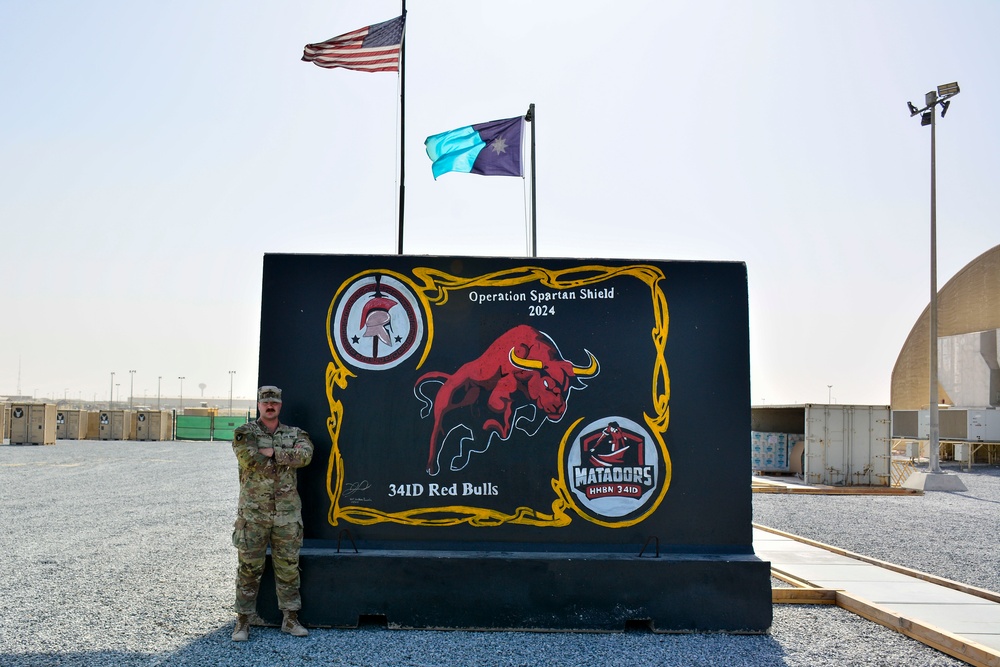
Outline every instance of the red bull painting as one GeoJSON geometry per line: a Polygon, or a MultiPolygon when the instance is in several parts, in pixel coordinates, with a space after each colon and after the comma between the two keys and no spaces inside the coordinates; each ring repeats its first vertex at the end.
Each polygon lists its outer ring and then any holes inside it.
{"type": "MultiPolygon", "coordinates": [[[[284,417],[309,431],[316,446],[313,465],[299,472],[306,544],[302,563],[336,561],[349,571],[354,562],[341,549],[346,538],[371,570],[375,558],[414,558],[428,550],[482,555],[483,563],[462,560],[474,580],[476,568],[489,567],[493,583],[520,578],[520,565],[538,559],[559,570],[547,559],[564,552],[582,553],[615,573],[620,558],[645,558],[650,544],[675,560],[659,561],[660,585],[712,587],[693,573],[705,566],[704,554],[723,555],[754,579],[755,610],[770,602],[767,567],[752,557],[749,468],[744,446],[749,425],[749,366],[746,268],[742,263],[388,256],[266,255],[264,263],[259,380],[285,389],[284,417]],[[499,567],[493,559],[496,550],[521,553],[516,563],[499,567]]],[[[489,623],[487,627],[559,628],[566,619],[489,623]]],[[[625,591],[594,603],[595,629],[604,629],[609,602],[625,591]]],[[[677,629],[691,621],[670,611],[660,610],[661,625],[677,629]]],[[[728,623],[708,620],[690,626],[723,630],[728,623]]],[[[342,589],[355,585],[316,565],[342,589]]],[[[744,631],[761,624],[763,610],[750,622],[739,622],[744,631]]],[[[415,612],[402,602],[392,606],[401,617],[415,612]]],[[[436,627],[436,622],[411,620],[412,627],[436,627]]],[[[476,617],[476,601],[471,600],[463,613],[476,617]]],[[[619,577],[639,576],[634,564],[619,577]]]]}
{"type": "Polygon", "coordinates": [[[441,449],[456,429],[461,429],[458,439],[459,453],[451,459],[450,470],[455,471],[465,469],[471,452],[485,452],[494,436],[506,441],[515,427],[531,438],[537,433],[542,421],[560,422],[565,412],[570,391],[587,387],[579,378],[594,377],[599,371],[599,364],[591,354],[589,367],[578,367],[564,359],[552,339],[530,325],[520,325],[504,333],[490,345],[482,356],[461,366],[455,373],[432,372],[422,375],[417,381],[415,393],[424,404],[421,416],[433,415],[434,425],[431,435],[427,472],[431,476],[439,474],[441,449]],[[450,412],[468,407],[466,419],[445,433],[443,423],[450,412]],[[440,384],[433,399],[426,398],[425,386],[440,384]],[[480,450],[473,447],[478,433],[485,442],[480,450]],[[484,422],[477,416],[484,413],[487,418],[484,422]]]}

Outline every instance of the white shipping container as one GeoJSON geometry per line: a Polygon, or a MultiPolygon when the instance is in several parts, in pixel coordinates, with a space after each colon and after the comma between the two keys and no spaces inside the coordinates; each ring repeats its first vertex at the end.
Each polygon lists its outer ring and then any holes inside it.
{"type": "Polygon", "coordinates": [[[891,443],[889,406],[862,406],[806,404],[805,409],[805,450],[804,475],[806,483],[849,486],[858,485],[889,486],[890,480],[891,443]]]}

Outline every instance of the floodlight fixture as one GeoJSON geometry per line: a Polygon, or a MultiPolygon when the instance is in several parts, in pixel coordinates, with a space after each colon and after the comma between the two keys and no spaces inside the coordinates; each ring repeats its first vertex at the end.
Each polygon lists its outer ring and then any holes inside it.
{"type": "Polygon", "coordinates": [[[937,94],[942,97],[948,97],[956,95],[960,92],[960,88],[957,82],[951,82],[953,83],[944,84],[937,86],[937,94]]]}
{"type": "Polygon", "coordinates": [[[945,116],[950,104],[950,98],[959,93],[960,89],[957,82],[947,84],[943,84],[937,87],[936,91],[930,91],[925,94],[925,107],[919,110],[913,103],[908,101],[907,104],[911,117],[921,114],[921,126],[933,125],[933,115],[934,107],[940,104],[942,109],[941,114],[942,118],[945,116]]]}

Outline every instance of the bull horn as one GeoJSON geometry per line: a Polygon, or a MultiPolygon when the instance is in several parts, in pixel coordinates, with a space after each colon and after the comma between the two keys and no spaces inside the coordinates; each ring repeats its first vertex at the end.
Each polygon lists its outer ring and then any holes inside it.
{"type": "Polygon", "coordinates": [[[573,366],[573,371],[576,376],[589,377],[596,375],[600,367],[596,358],[589,350],[585,350],[590,359],[590,365],[586,367],[573,366]]]}
{"type": "Polygon", "coordinates": [[[521,358],[515,354],[513,346],[509,353],[509,359],[512,365],[523,370],[538,370],[542,369],[544,365],[542,361],[521,358]]]}

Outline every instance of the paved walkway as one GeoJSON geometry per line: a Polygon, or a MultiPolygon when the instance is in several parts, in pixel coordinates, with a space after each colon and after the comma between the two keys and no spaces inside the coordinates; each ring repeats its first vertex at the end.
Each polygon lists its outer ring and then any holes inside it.
{"type": "MultiPolygon", "coordinates": [[[[779,578],[828,591],[826,600],[908,635],[971,664],[1000,666],[1000,594],[968,586],[872,559],[785,533],[755,526],[753,530],[754,550],[760,558],[771,563],[772,570],[779,578]]],[[[798,591],[790,591],[790,598],[784,601],[793,602],[798,591]]]]}

